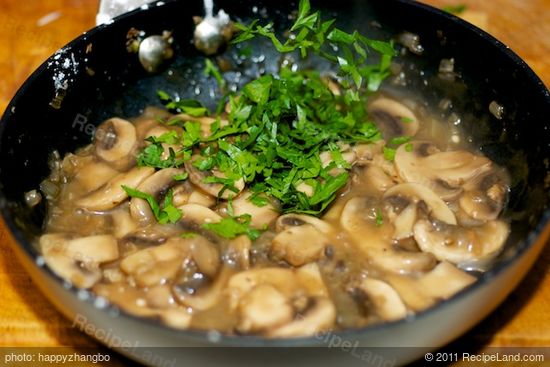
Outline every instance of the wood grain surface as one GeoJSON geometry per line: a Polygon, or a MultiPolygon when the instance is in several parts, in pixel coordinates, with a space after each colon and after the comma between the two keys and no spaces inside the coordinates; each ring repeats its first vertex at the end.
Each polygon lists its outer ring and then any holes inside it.
{"type": "MultiPolygon", "coordinates": [[[[50,54],[87,29],[93,27],[98,4],[96,0],[47,0],[43,1],[1,0],[0,5],[0,103],[0,111],[3,111],[18,88],[34,69],[40,65],[50,54]]],[[[10,247],[11,238],[2,222],[0,225],[0,346],[40,347],[67,346],[67,350],[82,353],[85,347],[101,348],[96,342],[71,326],[70,322],[60,315],[36,288],[15,257],[10,247]]],[[[452,345],[478,351],[497,346],[527,346],[550,347],[550,245],[545,250],[528,276],[506,301],[492,314],[480,324],[452,345]]],[[[488,31],[509,46],[525,60],[549,87],[550,83],[550,0],[461,0],[459,4],[466,4],[466,10],[461,16],[488,31]]],[[[84,363],[79,365],[109,366],[130,365],[130,361],[103,348],[98,350],[111,354],[111,362],[107,364],[84,363]]],[[[457,5],[458,1],[446,0],[426,0],[425,2],[438,7],[457,5]]],[[[466,365],[461,361],[454,365],[466,365]]]]}

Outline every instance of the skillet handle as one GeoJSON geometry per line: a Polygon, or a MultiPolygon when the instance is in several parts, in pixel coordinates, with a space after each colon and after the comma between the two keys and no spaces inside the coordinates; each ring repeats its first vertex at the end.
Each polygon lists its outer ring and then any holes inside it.
{"type": "Polygon", "coordinates": [[[101,0],[98,13],[96,17],[96,24],[98,25],[111,22],[113,18],[117,16],[125,13],[135,9],[148,3],[152,2],[152,0],[101,0]]]}

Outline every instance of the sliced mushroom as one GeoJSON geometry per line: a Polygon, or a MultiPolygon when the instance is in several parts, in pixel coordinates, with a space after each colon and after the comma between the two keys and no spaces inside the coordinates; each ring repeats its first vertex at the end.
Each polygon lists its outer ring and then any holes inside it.
{"type": "Polygon", "coordinates": [[[374,310],[378,316],[382,318],[385,321],[392,321],[404,318],[407,314],[407,309],[398,293],[387,283],[377,279],[371,278],[366,278],[360,283],[359,288],[367,297],[369,302],[374,306],[374,310]]]}
{"type": "Polygon", "coordinates": [[[127,172],[118,174],[107,183],[83,198],[79,199],[76,203],[78,207],[91,211],[105,211],[113,208],[128,198],[128,195],[122,187],[124,185],[133,188],[137,187],[140,183],[155,172],[155,169],[150,167],[136,167],[127,172]]]}
{"type": "Polygon", "coordinates": [[[273,286],[268,284],[260,284],[244,295],[239,304],[238,312],[240,316],[239,322],[237,325],[237,330],[242,333],[255,333],[273,328],[292,321],[294,310],[287,297],[273,286]]]}
{"type": "Polygon", "coordinates": [[[321,232],[314,226],[310,224],[304,224],[297,226],[291,227],[277,234],[272,241],[271,256],[276,259],[283,259],[293,266],[300,266],[317,260],[323,255],[325,247],[331,242],[326,235],[321,232]]]}
{"type": "Polygon", "coordinates": [[[301,226],[307,224],[309,224],[316,228],[318,231],[324,234],[330,234],[334,233],[334,228],[328,223],[318,218],[311,216],[307,215],[293,214],[284,214],[286,215],[279,216],[276,222],[276,228],[277,232],[281,232],[290,228],[301,226]]]}
{"type": "Polygon", "coordinates": [[[415,203],[424,202],[428,208],[430,216],[446,223],[456,225],[456,219],[454,214],[445,203],[442,199],[431,190],[429,188],[417,183],[406,183],[397,185],[387,190],[383,197],[386,200],[394,196],[404,198],[415,203]]]}
{"type": "Polygon", "coordinates": [[[249,191],[245,190],[236,198],[232,202],[233,209],[235,217],[247,214],[251,215],[251,221],[250,226],[254,228],[266,228],[273,220],[279,216],[279,211],[274,200],[265,199],[268,201],[265,206],[257,206],[250,200],[253,194],[249,191]]]}
{"type": "Polygon", "coordinates": [[[370,190],[373,194],[382,192],[383,193],[395,184],[391,177],[378,166],[366,163],[368,164],[356,164],[353,169],[352,183],[357,186],[361,184],[361,189],[366,191],[370,190]]]}
{"type": "Polygon", "coordinates": [[[182,183],[177,184],[173,189],[173,205],[177,207],[187,204],[197,204],[208,208],[213,207],[216,203],[216,199],[210,195],[203,192],[190,182],[186,180],[182,183]]]}
{"type": "MultiPolygon", "coordinates": [[[[171,168],[167,168],[158,171],[145,179],[137,186],[137,190],[153,196],[158,202],[161,195],[177,183],[173,177],[184,172],[184,169],[171,168]]],[[[142,226],[149,225],[155,221],[155,217],[147,201],[140,198],[134,197],[130,199],[129,210],[133,219],[137,221],[142,226]]]]}
{"type": "Polygon", "coordinates": [[[215,169],[208,171],[201,171],[192,164],[201,157],[196,156],[185,162],[185,168],[189,174],[190,181],[205,192],[215,197],[219,197],[223,199],[227,199],[236,197],[240,193],[242,192],[245,186],[245,182],[243,178],[241,178],[234,182],[233,189],[229,188],[225,188],[223,184],[219,183],[205,183],[204,180],[210,176],[215,176],[219,178],[225,178],[223,174],[215,169]]]}
{"type": "Polygon", "coordinates": [[[373,143],[364,143],[355,145],[351,148],[355,152],[358,162],[365,162],[372,161],[376,155],[381,155],[385,145],[385,141],[381,139],[373,143]]]}
{"type": "Polygon", "coordinates": [[[382,132],[384,139],[388,140],[394,137],[403,136],[415,136],[419,128],[419,123],[417,118],[410,108],[395,100],[387,98],[379,98],[370,103],[367,108],[370,115],[374,120],[379,128],[382,132]]]}
{"type": "Polygon", "coordinates": [[[128,256],[121,261],[120,267],[126,273],[133,276],[139,286],[152,286],[160,284],[170,280],[173,280],[182,267],[184,261],[193,261],[196,265],[199,271],[210,277],[214,277],[217,273],[220,266],[220,258],[219,253],[216,248],[207,240],[200,236],[187,239],[179,238],[171,238],[163,244],[155,247],[149,247],[134,253],[128,256]]]}
{"type": "Polygon", "coordinates": [[[212,223],[217,223],[221,221],[222,217],[211,209],[197,204],[187,204],[179,207],[182,212],[182,216],[179,222],[188,223],[192,227],[193,224],[197,225],[201,228],[203,224],[212,223]]]}
{"type": "Polygon", "coordinates": [[[496,219],[503,208],[509,191],[509,179],[503,171],[492,170],[485,175],[476,178],[464,185],[464,193],[459,200],[460,208],[466,212],[472,219],[487,221],[496,219]]]}
{"type": "Polygon", "coordinates": [[[464,150],[456,151],[441,151],[434,145],[430,143],[421,141],[418,141],[402,145],[397,149],[394,162],[399,176],[405,181],[409,183],[418,183],[427,186],[443,199],[448,200],[453,200],[461,194],[463,184],[491,169],[491,161],[485,157],[473,154],[464,150]]]}
{"type": "Polygon", "coordinates": [[[99,284],[94,287],[94,291],[97,295],[105,298],[125,311],[136,316],[147,317],[158,317],[162,322],[168,326],[179,329],[185,329],[189,327],[192,319],[192,315],[187,308],[182,307],[173,302],[168,304],[157,305],[158,299],[152,303],[148,293],[151,292],[136,288],[124,283],[113,283],[111,284],[99,284]]]}
{"type": "Polygon", "coordinates": [[[413,227],[416,221],[417,215],[417,207],[415,203],[411,203],[404,209],[401,212],[394,220],[394,230],[393,239],[400,240],[414,236],[413,235],[413,227]]]}
{"type": "Polygon", "coordinates": [[[154,247],[149,247],[134,253],[126,257],[121,261],[120,266],[123,271],[134,278],[138,286],[142,287],[153,286],[174,279],[182,265],[184,259],[186,255],[182,249],[170,244],[164,244],[154,247]]]}
{"type": "Polygon", "coordinates": [[[340,221],[341,226],[354,241],[362,248],[386,248],[387,244],[391,243],[391,226],[377,223],[377,218],[381,216],[380,206],[378,200],[373,197],[367,196],[358,196],[348,200],[342,211],[340,221]]]}
{"type": "Polygon", "coordinates": [[[309,335],[333,327],[336,316],[336,310],[328,296],[328,292],[322,280],[318,267],[314,263],[297,269],[269,268],[254,269],[238,273],[231,277],[227,286],[230,307],[237,310],[239,320],[238,324],[244,331],[253,332],[262,332],[266,335],[274,337],[287,337],[309,335]],[[263,307],[264,302],[269,302],[271,306],[278,305],[277,314],[268,314],[263,307]]]}
{"type": "Polygon", "coordinates": [[[328,298],[322,297],[315,297],[310,299],[307,309],[298,317],[294,321],[269,331],[266,335],[272,337],[295,337],[311,335],[331,329],[336,321],[336,310],[333,304],[328,298]]]}
{"type": "Polygon", "coordinates": [[[115,237],[119,239],[124,237],[136,230],[137,224],[132,218],[125,204],[122,208],[114,210],[111,215],[113,223],[113,233],[115,237]]]}
{"type": "Polygon", "coordinates": [[[172,290],[174,297],[178,303],[196,310],[205,310],[214,306],[221,299],[224,290],[227,286],[228,279],[234,271],[229,266],[223,266],[215,280],[208,288],[199,290],[195,293],[190,293],[177,285],[173,286],[172,290]]]}
{"type": "Polygon", "coordinates": [[[96,131],[94,144],[95,146],[95,152],[97,156],[118,170],[125,170],[135,164],[135,153],[137,149],[137,137],[136,130],[133,124],[128,121],[118,118],[111,118],[100,125],[96,131]]]}
{"type": "Polygon", "coordinates": [[[91,162],[77,171],[73,182],[81,187],[80,191],[84,194],[87,194],[101,187],[119,173],[119,172],[105,163],[99,162],[91,162]]]}
{"type": "Polygon", "coordinates": [[[436,221],[419,220],[414,227],[414,237],[419,246],[423,251],[432,253],[440,260],[445,260],[457,264],[467,264],[486,261],[495,257],[502,249],[505,241],[509,233],[509,226],[501,221],[491,221],[479,227],[465,228],[436,221]]]}
{"type": "Polygon", "coordinates": [[[224,261],[231,266],[235,266],[239,269],[248,269],[250,265],[250,253],[252,245],[252,242],[249,237],[245,235],[241,235],[232,240],[228,241],[227,247],[224,252],[224,261]]]}
{"type": "Polygon", "coordinates": [[[48,265],[56,274],[72,283],[77,287],[82,288],[89,288],[101,279],[101,272],[98,267],[99,264],[115,260],[119,257],[116,239],[113,236],[105,235],[76,238],[66,234],[46,234],[41,237],[39,242],[45,260],[48,265]]]}
{"type": "Polygon", "coordinates": [[[433,255],[421,252],[404,251],[396,248],[392,245],[393,227],[390,223],[377,224],[377,218],[380,213],[380,205],[377,200],[371,197],[354,197],[347,202],[342,212],[340,222],[343,228],[363,254],[365,254],[373,264],[389,272],[406,273],[423,272],[431,269],[436,263],[435,259],[433,255]]]}
{"type": "Polygon", "coordinates": [[[476,278],[457,268],[453,265],[447,262],[441,262],[431,271],[417,278],[394,274],[387,274],[386,279],[391,286],[396,290],[406,305],[414,311],[421,311],[435,304],[443,299],[447,299],[466,287],[475,282],[476,278]]]}

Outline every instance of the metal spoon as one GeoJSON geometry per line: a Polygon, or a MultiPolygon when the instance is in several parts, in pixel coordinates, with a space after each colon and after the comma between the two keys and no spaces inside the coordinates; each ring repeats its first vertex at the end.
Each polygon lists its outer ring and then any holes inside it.
{"type": "Polygon", "coordinates": [[[166,60],[172,58],[173,54],[173,50],[171,46],[172,40],[171,34],[167,32],[161,36],[157,35],[150,36],[142,40],[139,46],[138,54],[139,60],[142,65],[148,72],[153,73],[158,72],[166,60]]]}
{"type": "Polygon", "coordinates": [[[194,17],[194,19],[196,26],[194,34],[194,43],[196,48],[207,55],[212,55],[217,53],[233,36],[233,24],[227,14],[221,9],[216,16],[213,16],[213,4],[212,0],[204,0],[205,6],[205,18],[194,17]]]}

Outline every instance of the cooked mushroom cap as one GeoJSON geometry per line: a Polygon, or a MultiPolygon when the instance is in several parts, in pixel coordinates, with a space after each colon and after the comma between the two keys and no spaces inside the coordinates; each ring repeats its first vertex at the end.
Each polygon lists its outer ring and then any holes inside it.
{"type": "Polygon", "coordinates": [[[457,264],[465,264],[485,261],[494,257],[502,250],[505,241],[509,233],[509,226],[501,221],[491,221],[479,227],[467,228],[460,227],[436,221],[419,220],[414,227],[414,237],[420,248],[424,251],[432,253],[440,260],[445,260],[457,264]]]}
{"type": "Polygon", "coordinates": [[[279,291],[274,286],[267,284],[260,284],[255,287],[243,297],[239,304],[239,322],[237,326],[237,331],[245,333],[253,333],[273,328],[291,321],[293,316],[293,310],[288,298],[279,291]]]}
{"type": "Polygon", "coordinates": [[[503,208],[507,198],[509,183],[509,179],[505,173],[501,171],[493,170],[484,175],[472,180],[464,186],[465,191],[459,200],[460,208],[472,218],[476,220],[482,220],[486,221],[496,219],[503,208]]]}
{"type": "Polygon", "coordinates": [[[235,217],[247,214],[251,215],[251,221],[250,226],[254,228],[263,228],[267,226],[279,216],[279,210],[273,202],[268,200],[267,204],[261,207],[256,205],[250,201],[252,194],[249,190],[245,190],[236,198],[232,202],[233,209],[235,217]]]}
{"type": "Polygon", "coordinates": [[[205,310],[213,306],[218,303],[223,294],[223,292],[227,287],[227,283],[229,278],[234,271],[227,266],[223,266],[220,271],[213,284],[212,284],[206,289],[201,289],[194,293],[190,293],[182,289],[176,285],[172,288],[174,296],[177,302],[185,306],[193,308],[195,310],[205,310]]]}
{"type": "Polygon", "coordinates": [[[110,235],[102,235],[78,238],[72,238],[72,236],[65,234],[48,234],[41,236],[39,242],[44,258],[49,267],[58,275],[71,282],[77,287],[82,288],[88,288],[94,285],[101,277],[101,273],[98,266],[101,263],[112,261],[117,259],[119,255],[116,239],[110,235]]]}
{"type": "Polygon", "coordinates": [[[377,218],[381,214],[379,201],[372,197],[368,197],[359,196],[348,200],[342,211],[340,219],[340,223],[342,227],[360,248],[364,249],[371,248],[376,248],[380,249],[387,248],[391,241],[391,236],[392,228],[388,225],[381,225],[377,224],[377,218]]]}
{"type": "Polygon", "coordinates": [[[161,284],[169,280],[173,280],[182,267],[185,260],[194,262],[200,272],[214,278],[218,270],[221,265],[219,253],[216,247],[207,240],[199,235],[195,237],[186,239],[175,237],[171,238],[163,244],[155,247],[149,247],[134,253],[124,258],[121,262],[120,267],[126,273],[133,276],[139,286],[151,286],[161,284]]]}
{"type": "Polygon", "coordinates": [[[417,278],[394,274],[387,274],[386,279],[391,286],[397,291],[401,298],[408,307],[414,311],[421,311],[433,305],[442,299],[446,299],[475,282],[476,278],[457,268],[453,265],[447,262],[441,262],[431,271],[417,278]]]}
{"type": "Polygon", "coordinates": [[[422,184],[428,187],[444,200],[451,200],[457,197],[461,193],[463,184],[491,169],[491,161],[483,156],[475,155],[466,151],[449,151],[441,152],[437,147],[430,143],[421,141],[416,141],[409,144],[401,145],[397,150],[395,156],[395,166],[399,175],[405,182],[422,184]],[[412,151],[410,151],[410,146],[412,146],[412,151]]]}
{"type": "Polygon", "coordinates": [[[352,179],[354,184],[359,185],[359,184],[365,187],[365,189],[370,189],[374,193],[384,192],[391,187],[395,185],[395,183],[389,175],[380,167],[376,165],[372,164],[365,164],[361,165],[355,165],[353,168],[353,174],[352,179]]]}
{"type": "Polygon", "coordinates": [[[168,326],[179,329],[185,329],[190,326],[192,318],[192,314],[185,308],[176,303],[172,302],[168,304],[158,305],[158,300],[152,301],[145,290],[133,287],[125,283],[115,283],[105,284],[101,283],[94,286],[94,291],[97,295],[105,298],[125,311],[136,316],[147,317],[158,317],[162,322],[168,326]]]}
{"type": "Polygon", "coordinates": [[[294,266],[300,266],[318,260],[322,255],[325,248],[329,243],[328,238],[311,224],[305,224],[293,227],[286,229],[275,236],[272,241],[271,255],[276,259],[283,259],[294,266]]]}
{"type": "Polygon", "coordinates": [[[397,292],[388,284],[380,280],[371,278],[366,278],[361,283],[359,287],[368,297],[369,301],[374,305],[376,313],[385,321],[391,321],[400,319],[405,317],[407,313],[406,307],[397,292]]]}
{"type": "Polygon", "coordinates": [[[432,190],[420,184],[414,183],[406,183],[397,185],[387,190],[383,197],[385,199],[396,196],[404,198],[415,203],[422,201],[427,205],[430,211],[429,214],[432,217],[449,224],[457,224],[456,219],[454,214],[445,203],[445,202],[438,197],[432,190]]]}
{"type": "Polygon", "coordinates": [[[387,98],[378,98],[368,105],[368,111],[376,123],[378,127],[382,132],[383,136],[386,140],[399,136],[414,136],[417,132],[419,128],[419,123],[417,118],[413,112],[407,107],[401,103],[395,100],[387,98]]]}
{"type": "Polygon", "coordinates": [[[311,216],[307,215],[293,214],[284,214],[286,215],[279,216],[276,222],[276,230],[280,232],[290,228],[300,226],[305,224],[309,224],[313,226],[322,233],[327,234],[333,233],[334,229],[330,224],[318,218],[311,216]]]}
{"type": "Polygon", "coordinates": [[[238,310],[240,328],[258,331],[263,330],[266,335],[276,337],[286,337],[308,335],[330,328],[334,323],[336,316],[336,309],[328,297],[328,292],[324,284],[317,265],[311,264],[297,269],[269,268],[254,269],[238,273],[232,276],[227,284],[227,288],[231,308],[238,310]],[[262,305],[269,301],[261,297],[269,297],[270,308],[276,305],[281,306],[272,314],[268,314],[262,305]],[[297,318],[293,318],[296,313],[301,315],[297,318]],[[267,329],[267,325],[273,325],[271,329],[267,329]]]}
{"type": "MultiPolygon", "coordinates": [[[[184,172],[184,169],[171,168],[167,168],[158,171],[141,182],[136,189],[142,192],[152,195],[158,201],[159,197],[171,187],[177,183],[173,177],[184,172]]],[[[154,215],[148,203],[143,199],[134,197],[130,201],[129,209],[132,217],[141,225],[144,226],[152,223],[155,219],[154,215]]]]}
{"type": "Polygon", "coordinates": [[[135,164],[134,157],[134,153],[137,147],[137,139],[136,130],[133,124],[125,120],[118,118],[111,118],[100,125],[96,131],[95,136],[95,143],[96,153],[98,157],[107,162],[115,168],[123,170],[135,164]]]}
{"type": "Polygon", "coordinates": [[[114,177],[104,185],[76,202],[77,206],[90,211],[105,211],[114,208],[129,197],[122,187],[124,185],[132,188],[136,187],[144,180],[155,172],[155,169],[150,167],[137,167],[125,173],[121,173],[114,177]]]}
{"type": "Polygon", "coordinates": [[[102,186],[119,173],[119,172],[107,164],[102,162],[90,162],[90,163],[81,168],[76,174],[73,182],[78,185],[82,188],[82,192],[87,194],[97,189],[102,186]]]}

